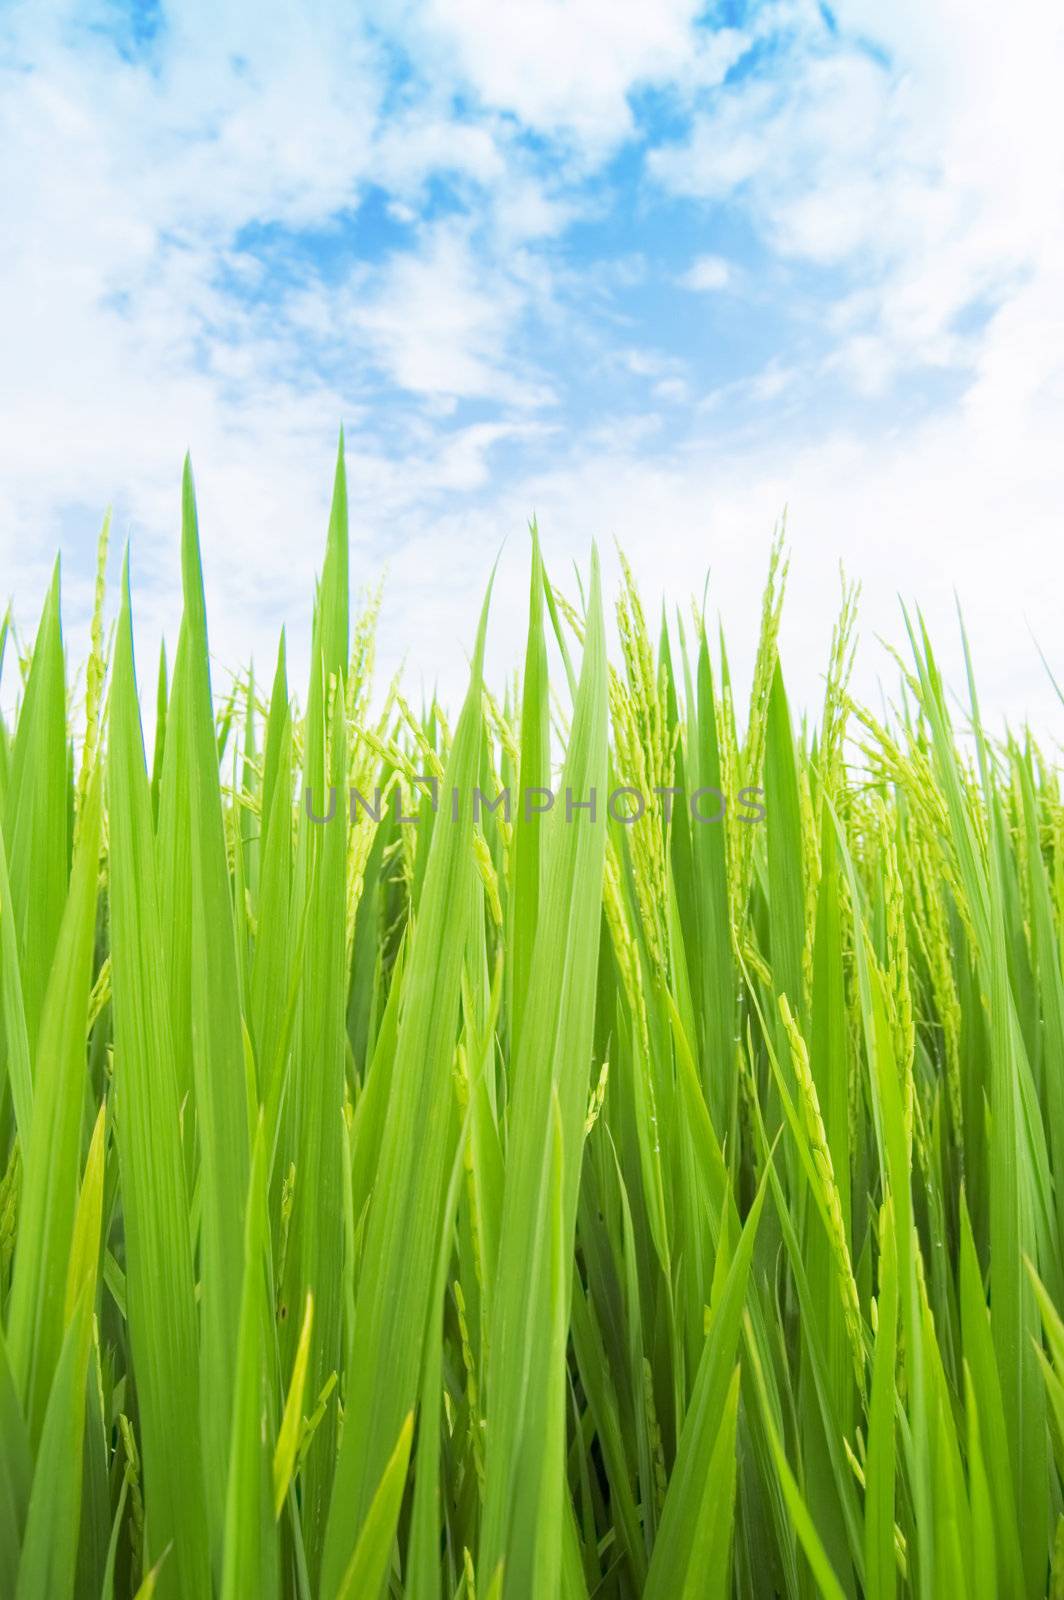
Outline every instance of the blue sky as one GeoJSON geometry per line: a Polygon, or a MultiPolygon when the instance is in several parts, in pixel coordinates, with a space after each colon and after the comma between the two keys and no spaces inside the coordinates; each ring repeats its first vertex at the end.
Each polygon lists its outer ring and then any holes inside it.
{"type": "Polygon", "coordinates": [[[221,667],[271,658],[277,626],[287,620],[298,659],[321,545],[336,427],[346,424],[356,581],[387,580],[380,662],[458,693],[480,588],[504,540],[492,647],[497,670],[512,664],[523,600],[526,520],[534,510],[559,579],[597,537],[607,556],[619,539],[653,601],[700,594],[706,567],[741,673],[752,649],[769,536],[786,503],[793,559],[784,651],[800,699],[813,700],[826,654],[841,562],[864,585],[863,689],[892,672],[873,636],[899,637],[898,594],[921,601],[945,643],[958,588],[992,709],[1056,718],[1030,630],[1054,656],[1059,594],[1064,403],[1064,140],[1055,100],[1064,52],[1060,11],[1037,0],[974,11],[943,0],[697,4],[697,0],[404,0],[341,6],[52,5],[0,7],[0,192],[6,229],[0,271],[0,584],[30,627],[56,544],[62,545],[72,643],[84,621],[97,525],[106,504],[131,546],[143,652],[175,628],[177,480],[186,444],[197,469],[214,647],[221,667]]]}

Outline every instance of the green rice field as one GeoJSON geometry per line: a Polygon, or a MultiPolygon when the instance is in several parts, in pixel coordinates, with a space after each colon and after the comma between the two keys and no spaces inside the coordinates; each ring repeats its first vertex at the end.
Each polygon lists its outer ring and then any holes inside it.
{"type": "Polygon", "coordinates": [[[835,636],[823,640],[823,702],[804,715],[789,701],[777,648],[786,563],[774,544],[760,617],[725,619],[759,635],[748,702],[734,695],[724,638],[696,607],[650,619],[625,566],[609,630],[595,554],[568,587],[554,588],[532,529],[527,642],[515,681],[483,681],[491,576],[462,706],[416,705],[372,678],[377,600],[352,612],[342,448],[313,618],[310,683],[289,684],[283,636],[272,673],[213,688],[191,469],[182,485],[183,624],[155,684],[135,680],[135,593],[104,593],[105,528],[89,659],[78,668],[64,654],[58,569],[39,617],[0,623],[6,721],[0,720],[0,1586],[1,1600],[383,1600],[649,1600],[1064,1596],[1064,812],[1056,745],[983,728],[971,655],[967,683],[945,687],[918,611],[901,614],[889,712],[870,712],[849,695],[858,596],[844,586],[835,636]]]}

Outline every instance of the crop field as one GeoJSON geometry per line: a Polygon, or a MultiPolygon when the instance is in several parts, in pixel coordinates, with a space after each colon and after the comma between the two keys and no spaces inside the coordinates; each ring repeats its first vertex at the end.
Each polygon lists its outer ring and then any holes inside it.
{"type": "Polygon", "coordinates": [[[34,635],[0,623],[6,721],[0,720],[0,1586],[1,1600],[383,1600],[698,1600],[715,1597],[1064,1597],[1064,805],[1050,741],[983,730],[972,660],[960,700],[946,689],[918,612],[909,612],[889,710],[872,714],[849,696],[858,597],[844,586],[835,636],[824,640],[823,702],[802,719],[788,701],[777,645],[786,567],[775,544],[760,618],[726,619],[760,631],[748,703],[734,696],[724,636],[696,608],[648,620],[626,566],[608,631],[596,557],[563,593],[530,538],[528,638],[516,681],[483,681],[489,588],[461,707],[410,706],[399,687],[372,689],[375,601],[352,613],[342,448],[313,619],[309,684],[289,685],[283,636],[272,676],[214,688],[191,469],[182,486],[182,630],[155,683],[137,686],[132,645],[137,596],[104,594],[105,528],[89,659],[78,670],[64,658],[58,568],[34,635]]]}

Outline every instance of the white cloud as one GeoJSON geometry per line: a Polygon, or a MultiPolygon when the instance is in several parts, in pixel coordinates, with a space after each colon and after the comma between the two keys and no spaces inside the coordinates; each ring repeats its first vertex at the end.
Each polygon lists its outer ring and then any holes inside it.
{"type": "MultiPolygon", "coordinates": [[[[865,626],[899,639],[895,591],[921,599],[939,639],[952,631],[952,585],[960,586],[987,705],[1059,716],[1023,624],[1025,614],[1052,656],[1057,631],[1064,378],[1063,147],[1055,100],[1064,52],[1059,11],[1031,0],[1011,10],[842,0],[836,39],[807,0],[766,8],[752,30],[792,42],[725,81],[750,40],[736,31],[691,31],[698,4],[539,0],[506,9],[468,0],[377,7],[375,33],[409,53],[410,78],[390,85],[384,47],[333,9],[260,8],[253,32],[240,14],[187,4],[132,62],[63,9],[9,8],[3,20],[16,66],[0,80],[0,184],[8,227],[0,263],[0,559],[24,625],[33,619],[58,537],[76,557],[66,594],[83,616],[89,543],[104,504],[117,502],[116,538],[132,530],[143,654],[177,616],[177,472],[186,442],[196,463],[215,652],[224,662],[269,661],[280,620],[291,622],[295,682],[324,531],[335,424],[346,420],[355,572],[369,581],[392,556],[380,659],[387,672],[411,649],[456,699],[489,558],[507,534],[491,632],[494,670],[514,665],[526,601],[524,521],[537,510],[556,578],[596,535],[607,557],[616,532],[652,594],[684,598],[709,564],[739,671],[750,663],[769,529],[789,501],[795,563],[783,644],[796,699],[816,697],[842,558],[865,583],[865,626]],[[719,384],[699,402],[694,356],[663,354],[652,327],[618,312],[601,337],[587,312],[676,290],[676,261],[660,271],[656,233],[636,220],[590,270],[563,240],[569,223],[609,220],[610,191],[579,182],[640,126],[636,90],[654,87],[693,122],[689,136],[647,155],[651,203],[666,190],[684,209],[685,287],[709,293],[740,280],[753,308],[787,292],[791,266],[836,275],[846,287],[805,343],[719,384]],[[304,231],[333,243],[370,183],[382,185],[392,236],[319,273],[304,231]],[[752,219],[770,261],[763,281],[745,259],[698,255],[700,217],[752,219]],[[604,375],[644,386],[646,404],[563,413],[565,384],[604,375]],[[949,371],[959,396],[917,422],[888,399],[927,365],[949,371]],[[887,419],[814,428],[827,381],[880,401],[887,419]],[[248,227],[273,230],[282,271],[244,246],[248,227]],[[531,316],[555,338],[555,366],[522,331],[531,316]],[[692,438],[663,418],[689,401],[692,438]],[[530,465],[550,443],[550,470],[530,465]]],[[[872,689],[881,657],[865,645],[862,684],[872,689]]]]}
{"type": "Polygon", "coordinates": [[[216,587],[219,649],[233,662],[262,639],[294,592],[310,596],[327,505],[330,442],[342,417],[352,440],[353,502],[384,520],[437,491],[468,492],[482,483],[492,447],[529,431],[519,418],[461,427],[378,423],[376,401],[397,385],[444,414],[457,396],[487,400],[523,411],[550,398],[542,379],[511,359],[508,338],[527,300],[550,289],[523,281],[522,240],[560,226],[560,204],[540,191],[495,118],[474,127],[455,118],[445,89],[381,118],[388,72],[361,29],[335,14],[262,7],[251,31],[234,15],[193,4],[166,15],[164,33],[127,60],[89,12],[30,6],[7,10],[0,36],[0,192],[9,227],[0,261],[0,342],[5,364],[0,410],[0,545],[5,591],[15,593],[24,622],[32,615],[59,539],[69,549],[67,598],[86,600],[76,567],[87,567],[102,508],[116,503],[116,542],[132,532],[144,633],[149,639],[176,610],[175,491],[182,450],[191,446],[200,486],[205,557],[216,587]],[[281,228],[281,245],[309,227],[328,231],[371,181],[390,187],[415,232],[411,252],[331,287],[317,280],[309,257],[294,258],[290,286],[279,286],[268,265],[240,245],[246,226],[281,228]],[[489,226],[477,252],[458,226],[420,227],[420,207],[427,182],[439,173],[486,190],[489,226]],[[497,242],[490,232],[491,194],[500,195],[497,242]],[[374,384],[370,360],[386,375],[374,384]]]}
{"type": "Polygon", "coordinates": [[[1023,277],[1058,271],[1064,228],[1058,197],[1064,188],[1064,148],[1056,88],[1064,52],[1064,13],[1040,0],[1021,0],[1006,13],[990,8],[961,8],[951,0],[930,6],[873,7],[859,0],[834,7],[842,37],[831,36],[813,7],[803,12],[788,48],[774,55],[771,67],[719,88],[695,117],[688,138],[649,153],[648,171],[670,193],[719,203],[734,200],[746,209],[773,250],[788,258],[849,270],[859,288],[835,313],[850,324],[838,358],[869,388],[880,387],[908,365],[965,366],[977,358],[979,332],[962,338],[955,328],[961,314],[983,299],[989,309],[1018,291],[1023,277]]]}
{"type": "Polygon", "coordinates": [[[325,318],[342,338],[364,340],[391,384],[418,395],[493,399],[523,408],[544,405],[552,396],[541,378],[522,373],[515,366],[508,336],[525,303],[524,289],[513,276],[480,264],[463,227],[446,224],[428,229],[419,249],[396,254],[370,279],[362,270],[328,302],[317,287],[304,299],[312,313],[325,318]]]}
{"type": "Polygon", "coordinates": [[[648,170],[671,193],[721,201],[740,189],[760,226],[782,251],[830,262],[869,242],[869,231],[883,226],[874,204],[883,187],[884,140],[892,81],[887,71],[858,49],[850,47],[824,56],[809,43],[795,46],[770,76],[753,73],[714,92],[708,109],[696,115],[687,139],[650,152],[648,170]]]}
{"type": "Polygon", "coordinates": [[[426,0],[425,6],[411,8],[410,19],[415,33],[423,32],[427,57],[453,66],[487,104],[506,111],[539,133],[572,135],[580,146],[597,154],[632,131],[633,120],[629,97],[636,85],[718,82],[747,45],[744,36],[732,29],[696,36],[692,27],[704,7],[693,0],[521,0],[521,5],[491,5],[479,0],[426,0]]]}
{"type": "MultiPolygon", "coordinates": [[[[723,616],[739,692],[744,695],[752,665],[770,533],[786,504],[792,564],[782,643],[787,684],[796,706],[817,706],[839,591],[839,563],[863,585],[856,691],[878,707],[881,693],[897,694],[898,672],[877,639],[907,650],[899,599],[922,607],[948,681],[963,698],[964,670],[954,609],[957,593],[972,643],[985,716],[1029,716],[1048,741],[1061,726],[1059,707],[1030,636],[1037,636],[1060,678],[1064,663],[1059,645],[1060,437],[1064,422],[1064,397],[1027,396],[1019,407],[989,373],[958,412],[897,430],[892,439],[868,441],[847,428],[800,447],[776,438],[722,450],[711,432],[686,450],[670,450],[659,432],[649,453],[638,430],[613,443],[607,435],[559,453],[557,467],[502,486],[480,509],[438,513],[415,558],[393,566],[388,589],[393,613],[382,657],[390,662],[428,626],[451,646],[434,657],[434,669],[452,701],[460,691],[483,578],[483,554],[505,529],[512,532],[498,580],[490,641],[490,668],[497,676],[514,667],[522,638],[526,549],[517,532],[534,506],[554,580],[571,589],[571,560],[586,561],[589,538],[597,538],[609,581],[615,580],[614,537],[631,558],[651,617],[662,598],[685,609],[710,569],[710,610],[723,616]],[[435,593],[437,574],[465,574],[464,586],[450,577],[441,597],[435,593]]],[[[1011,337],[1004,328],[991,365],[1012,365],[1011,337]]]]}
{"type": "Polygon", "coordinates": [[[698,257],[678,280],[681,287],[698,292],[711,292],[725,289],[732,282],[732,272],[728,262],[720,256],[709,254],[698,257]]]}

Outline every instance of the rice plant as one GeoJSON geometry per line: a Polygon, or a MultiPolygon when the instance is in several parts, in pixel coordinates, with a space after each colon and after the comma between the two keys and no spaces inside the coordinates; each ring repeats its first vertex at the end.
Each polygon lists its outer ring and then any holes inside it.
{"type": "Polygon", "coordinates": [[[63,648],[58,565],[31,648],[0,625],[13,717],[0,725],[0,1595],[18,1600],[279,1600],[564,1600],[1064,1595],[1064,817],[1058,768],[1029,732],[992,737],[982,724],[971,662],[963,713],[947,692],[920,615],[908,615],[893,709],[877,718],[849,694],[858,596],[844,587],[818,715],[794,719],[777,647],[786,565],[773,547],[748,707],[737,705],[724,640],[697,609],[650,624],[624,566],[611,662],[595,555],[573,594],[554,588],[532,528],[527,642],[520,677],[494,694],[483,679],[490,585],[459,714],[371,689],[376,600],[352,618],[342,442],[302,699],[290,692],[283,635],[272,680],[213,687],[193,485],[186,462],[182,522],[183,623],[150,697],[137,689],[128,562],[109,629],[104,525],[89,661],[72,677],[63,648]]]}

